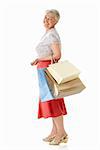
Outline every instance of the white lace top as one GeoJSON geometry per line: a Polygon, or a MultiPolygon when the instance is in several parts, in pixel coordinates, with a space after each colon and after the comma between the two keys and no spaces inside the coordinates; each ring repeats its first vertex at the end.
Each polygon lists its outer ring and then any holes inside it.
{"type": "Polygon", "coordinates": [[[49,56],[53,54],[53,52],[51,48],[51,44],[56,42],[60,44],[61,44],[60,38],[58,33],[55,28],[51,28],[50,30],[45,33],[41,39],[39,44],[36,46],[36,51],[39,59],[40,58],[49,56]]]}

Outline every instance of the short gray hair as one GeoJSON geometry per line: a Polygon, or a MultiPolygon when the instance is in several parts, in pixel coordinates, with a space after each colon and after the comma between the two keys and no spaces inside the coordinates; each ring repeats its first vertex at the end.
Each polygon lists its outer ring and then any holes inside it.
{"type": "Polygon", "coordinates": [[[46,10],[46,14],[50,13],[53,14],[57,22],[59,21],[60,17],[60,15],[58,11],[54,9],[50,9],[52,10],[46,10]]]}

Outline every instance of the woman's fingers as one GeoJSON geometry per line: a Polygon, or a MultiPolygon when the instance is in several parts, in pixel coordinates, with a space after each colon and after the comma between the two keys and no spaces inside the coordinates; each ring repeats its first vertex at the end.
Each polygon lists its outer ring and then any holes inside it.
{"type": "Polygon", "coordinates": [[[34,60],[36,61],[31,62],[31,65],[36,65],[38,63],[38,59],[34,60]]]}
{"type": "Polygon", "coordinates": [[[32,65],[35,63],[31,62],[31,66],[32,65]]]}
{"type": "Polygon", "coordinates": [[[31,65],[35,65],[37,63],[35,61],[31,63],[31,65]]]}

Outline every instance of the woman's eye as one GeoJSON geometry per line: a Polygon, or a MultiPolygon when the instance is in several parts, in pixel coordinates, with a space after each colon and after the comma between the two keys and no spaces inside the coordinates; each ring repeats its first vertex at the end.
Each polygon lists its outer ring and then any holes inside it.
{"type": "Polygon", "coordinates": [[[52,18],[47,19],[51,21],[52,21],[52,18]]]}

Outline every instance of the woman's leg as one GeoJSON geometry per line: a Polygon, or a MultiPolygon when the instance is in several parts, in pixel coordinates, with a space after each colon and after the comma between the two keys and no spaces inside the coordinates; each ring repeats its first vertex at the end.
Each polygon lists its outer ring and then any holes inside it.
{"type": "Polygon", "coordinates": [[[52,117],[52,122],[53,126],[51,132],[47,137],[42,140],[46,141],[50,141],[53,136],[54,138],[57,133],[57,128],[53,118],[52,117]]]}
{"type": "Polygon", "coordinates": [[[64,125],[63,116],[58,116],[60,117],[54,117],[53,120],[54,120],[57,131],[56,137],[55,138],[59,140],[59,139],[65,135],[67,135],[66,130],[65,132],[64,125]]]}
{"type": "Polygon", "coordinates": [[[52,117],[52,119],[53,127],[51,133],[51,135],[55,135],[57,132],[57,128],[55,123],[53,119],[52,117]]]}

